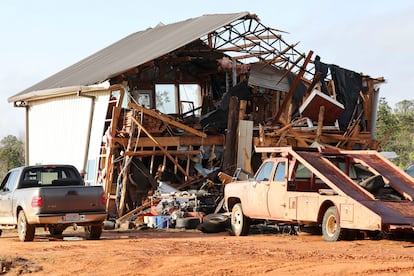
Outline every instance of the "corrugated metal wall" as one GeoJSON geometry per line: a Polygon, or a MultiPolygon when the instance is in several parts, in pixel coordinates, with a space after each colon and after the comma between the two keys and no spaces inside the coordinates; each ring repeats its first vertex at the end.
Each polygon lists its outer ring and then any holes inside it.
{"type": "MultiPolygon", "coordinates": [[[[29,164],[65,163],[75,165],[79,170],[83,168],[84,159],[87,140],[91,106],[91,99],[74,95],[32,102],[29,113],[29,164]]],[[[99,91],[88,94],[97,97],[95,104],[88,159],[95,159],[99,154],[103,130],[109,95],[109,91],[99,91]]]]}

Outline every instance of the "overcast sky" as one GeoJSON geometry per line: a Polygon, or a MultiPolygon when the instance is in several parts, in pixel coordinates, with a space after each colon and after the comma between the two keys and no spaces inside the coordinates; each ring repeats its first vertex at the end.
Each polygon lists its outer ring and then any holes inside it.
{"type": "Polygon", "coordinates": [[[373,77],[385,77],[387,83],[381,86],[380,96],[385,98],[392,108],[398,101],[414,99],[411,85],[412,67],[414,63],[414,1],[359,0],[337,1],[319,0],[307,1],[244,0],[176,1],[84,0],[57,1],[53,0],[0,0],[0,34],[2,39],[0,45],[0,111],[0,139],[11,134],[23,139],[25,118],[24,109],[14,107],[7,99],[36,83],[115,42],[132,33],[156,26],[160,22],[167,24],[206,14],[219,13],[233,13],[246,11],[257,14],[264,25],[289,32],[283,35],[285,40],[290,44],[300,42],[296,48],[303,53],[308,53],[310,49],[320,56],[323,62],[337,65],[358,72],[362,72],[373,77]]]}

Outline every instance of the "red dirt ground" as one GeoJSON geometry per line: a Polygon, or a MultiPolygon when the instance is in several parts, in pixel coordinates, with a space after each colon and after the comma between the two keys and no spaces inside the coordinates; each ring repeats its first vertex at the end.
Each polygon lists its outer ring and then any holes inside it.
{"type": "Polygon", "coordinates": [[[34,242],[19,242],[16,230],[5,230],[0,240],[0,251],[1,271],[14,275],[29,273],[33,275],[216,275],[357,275],[414,275],[414,242],[410,240],[403,241],[389,240],[364,240],[329,242],[323,241],[322,237],[302,234],[294,236],[286,234],[254,234],[244,237],[234,237],[226,233],[208,234],[193,230],[182,231],[176,230],[144,230],[104,231],[100,240],[84,240],[82,231],[65,231],[62,239],[53,238],[38,228],[34,242]]]}

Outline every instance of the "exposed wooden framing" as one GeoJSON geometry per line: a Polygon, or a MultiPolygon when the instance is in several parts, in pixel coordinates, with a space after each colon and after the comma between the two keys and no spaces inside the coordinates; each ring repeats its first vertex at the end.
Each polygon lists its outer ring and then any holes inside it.
{"type": "MultiPolygon", "coordinates": [[[[290,133],[294,136],[298,143],[298,146],[303,147],[308,147],[308,145],[304,139],[295,131],[290,128],[288,131],[290,133]]],[[[284,126],[288,125],[287,121],[285,121],[285,119],[281,117],[279,120],[284,126]]]]}
{"type": "MultiPolygon", "coordinates": [[[[234,59],[238,60],[243,59],[247,59],[253,57],[262,57],[260,56],[264,53],[262,52],[260,53],[253,53],[241,55],[233,57],[234,59]]],[[[269,61],[268,64],[273,63],[277,63],[285,61],[285,59],[281,58],[277,58],[279,59],[272,59],[270,63],[269,61]]],[[[263,59],[263,61],[267,61],[269,60],[263,59]]]]}
{"type": "Polygon", "coordinates": [[[179,170],[183,175],[190,179],[191,178],[187,173],[176,161],[174,157],[170,154],[168,152],[147,130],[137,120],[133,117],[130,118],[141,128],[141,129],[153,142],[164,154],[170,161],[174,163],[174,164],[179,170]]]}
{"type": "MultiPolygon", "coordinates": [[[[282,76],[279,80],[277,84],[279,84],[290,72],[291,74],[292,69],[302,60],[304,56],[302,55],[300,55],[291,65],[287,70],[282,76]]],[[[303,71],[306,71],[306,65],[303,65],[303,71]]],[[[286,67],[288,67],[289,63],[288,61],[286,64],[286,67]]],[[[301,77],[302,78],[303,74],[301,77]]],[[[302,72],[302,69],[301,70],[302,72]]]]}
{"type": "Polygon", "coordinates": [[[272,61],[277,59],[293,48],[297,46],[300,43],[298,42],[295,44],[290,45],[283,50],[281,51],[275,56],[273,58],[270,62],[267,63],[269,64],[274,62],[272,61]]]}
{"type": "Polygon", "coordinates": [[[188,126],[178,122],[173,119],[170,118],[158,113],[154,111],[138,105],[132,102],[129,102],[127,106],[136,110],[158,119],[164,122],[175,126],[200,137],[206,138],[208,134],[206,134],[188,126]]]}
{"type": "Polygon", "coordinates": [[[235,46],[225,48],[221,48],[220,51],[236,51],[250,47],[258,46],[257,45],[257,43],[246,43],[244,44],[239,44],[235,46]]]}
{"type": "MultiPolygon", "coordinates": [[[[195,146],[208,145],[224,145],[225,139],[223,135],[216,135],[212,136],[208,136],[207,138],[203,138],[191,136],[184,136],[162,137],[156,137],[157,141],[161,144],[165,146],[186,146],[191,145],[195,146]]],[[[138,145],[141,147],[153,147],[154,143],[152,141],[149,137],[139,137],[138,145]]],[[[117,143],[126,147],[128,142],[128,138],[116,137],[111,140],[117,143]]]]}
{"type": "MultiPolygon", "coordinates": [[[[162,156],[165,154],[161,151],[153,150],[152,151],[148,150],[141,150],[139,151],[127,151],[123,154],[126,156],[136,156],[140,157],[151,156],[162,156]]],[[[191,155],[197,155],[201,153],[201,151],[199,150],[188,150],[184,151],[176,150],[168,150],[168,151],[171,155],[175,156],[186,155],[184,156],[191,155]]]]}
{"type": "MultiPolygon", "coordinates": [[[[129,177],[130,165],[131,160],[132,162],[132,157],[130,156],[126,156],[124,160],[122,171],[123,178],[122,179],[122,183],[120,199],[119,203],[118,214],[122,215],[124,213],[125,203],[125,198],[127,190],[127,186],[129,181],[128,175],[129,177]]],[[[134,132],[136,126],[133,121],[131,124],[130,135],[126,151],[131,151],[133,143],[132,139],[132,135],[134,132]]]]}
{"type": "Polygon", "coordinates": [[[271,34],[269,35],[253,35],[243,36],[247,39],[250,40],[262,40],[277,39],[281,39],[282,37],[281,35],[271,34]]]}
{"type": "Polygon", "coordinates": [[[299,119],[292,122],[288,124],[286,124],[281,128],[277,130],[273,133],[270,133],[275,136],[276,136],[280,135],[286,131],[287,130],[291,128],[295,125],[303,122],[307,120],[309,118],[305,117],[303,117],[299,119]]]}

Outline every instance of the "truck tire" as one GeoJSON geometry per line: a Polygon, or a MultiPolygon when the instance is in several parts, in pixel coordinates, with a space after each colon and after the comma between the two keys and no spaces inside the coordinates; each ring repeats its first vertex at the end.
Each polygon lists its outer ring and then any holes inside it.
{"type": "Polygon", "coordinates": [[[84,226],[86,238],[88,240],[99,240],[102,233],[102,225],[91,225],[89,226],[84,226]]]}
{"type": "Polygon", "coordinates": [[[19,214],[18,215],[17,227],[18,235],[20,240],[25,242],[26,241],[33,241],[35,234],[35,226],[29,224],[27,221],[25,214],[23,210],[20,210],[19,214]]]}
{"type": "Polygon", "coordinates": [[[200,223],[200,219],[196,217],[186,217],[182,218],[177,218],[175,224],[175,228],[188,229],[196,229],[197,227],[200,223]]]}
{"type": "Polygon", "coordinates": [[[231,216],[231,224],[232,234],[236,236],[247,236],[250,228],[250,220],[243,214],[242,207],[240,203],[238,203],[233,206],[231,216]]]}
{"type": "Polygon", "coordinates": [[[336,207],[332,206],[327,209],[323,217],[322,226],[322,234],[325,241],[333,242],[336,241],[340,240],[342,235],[344,231],[340,226],[339,221],[339,215],[336,207]]]}
{"type": "Polygon", "coordinates": [[[200,228],[202,232],[207,233],[216,233],[223,232],[225,231],[228,224],[229,217],[227,215],[219,214],[209,214],[203,217],[203,221],[200,228]]]}

